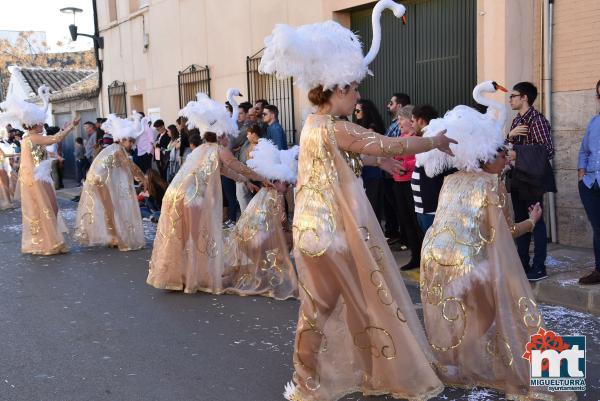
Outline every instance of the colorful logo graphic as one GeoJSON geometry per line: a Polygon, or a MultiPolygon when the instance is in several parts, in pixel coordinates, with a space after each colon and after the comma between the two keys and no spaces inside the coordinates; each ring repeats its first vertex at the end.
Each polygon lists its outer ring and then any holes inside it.
{"type": "Polygon", "coordinates": [[[536,334],[532,335],[525,348],[525,353],[521,356],[530,362],[530,386],[546,386],[549,391],[585,391],[586,345],[586,336],[561,336],[552,331],[541,328],[536,334]]]}

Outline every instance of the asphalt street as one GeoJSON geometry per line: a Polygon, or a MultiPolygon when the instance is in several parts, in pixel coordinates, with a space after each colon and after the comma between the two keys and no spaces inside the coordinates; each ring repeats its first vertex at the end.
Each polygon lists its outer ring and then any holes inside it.
{"type": "MultiPolygon", "coordinates": [[[[19,209],[0,211],[0,243],[3,255],[0,261],[0,401],[193,401],[280,401],[284,385],[291,378],[293,338],[298,306],[296,301],[277,301],[260,297],[215,296],[201,293],[190,295],[153,289],[145,284],[155,225],[144,222],[148,246],[145,250],[125,253],[105,248],[82,248],[72,243],[70,254],[48,257],[27,256],[20,253],[21,214],[19,209]]],[[[542,309],[548,326],[563,334],[587,334],[587,392],[579,395],[579,400],[599,400],[600,396],[600,325],[598,317],[559,307],[543,305],[542,309]]],[[[478,401],[503,399],[497,393],[482,388],[469,391],[448,389],[435,400],[461,400],[478,401]]],[[[76,204],[66,201],[60,202],[67,225],[73,228],[76,204]]],[[[419,314],[420,300],[417,288],[408,287],[419,314]]],[[[358,394],[344,400],[368,400],[358,394]]],[[[371,397],[373,401],[387,400],[387,397],[371,397]]]]}

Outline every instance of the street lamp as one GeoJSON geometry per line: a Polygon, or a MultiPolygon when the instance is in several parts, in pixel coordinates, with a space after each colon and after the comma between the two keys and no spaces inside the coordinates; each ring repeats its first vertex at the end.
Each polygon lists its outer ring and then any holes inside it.
{"type": "Polygon", "coordinates": [[[69,25],[69,29],[70,35],[73,41],[76,41],[78,36],[82,36],[92,38],[95,44],[98,49],[103,49],[104,45],[104,41],[103,37],[88,34],[78,33],[78,29],[75,23],[75,17],[76,13],[80,13],[84,10],[74,7],[67,7],[60,9],[60,11],[67,14],[72,13],[73,15],[73,24],[69,25]]]}

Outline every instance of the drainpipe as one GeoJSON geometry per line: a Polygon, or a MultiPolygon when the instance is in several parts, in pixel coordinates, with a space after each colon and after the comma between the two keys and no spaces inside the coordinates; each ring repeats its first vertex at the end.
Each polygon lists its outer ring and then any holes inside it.
{"type": "MultiPolygon", "coordinates": [[[[543,103],[544,113],[550,124],[553,128],[552,111],[552,73],[553,19],[553,0],[543,0],[543,73],[542,78],[544,97],[543,103]]],[[[555,193],[549,192],[549,206],[550,230],[550,236],[553,243],[557,243],[557,233],[556,210],[555,193]]],[[[551,130],[552,139],[554,144],[554,136],[551,130]]]]}
{"type": "MultiPolygon", "coordinates": [[[[99,113],[102,113],[103,106],[102,97],[103,71],[103,61],[100,52],[105,50],[103,49],[99,49],[98,44],[96,40],[94,40],[94,47],[96,62],[98,70],[98,93],[99,99],[98,103],[99,113]]],[[[98,16],[97,9],[97,0],[92,0],[93,15],[94,25],[94,35],[99,36],[98,16]]]]}

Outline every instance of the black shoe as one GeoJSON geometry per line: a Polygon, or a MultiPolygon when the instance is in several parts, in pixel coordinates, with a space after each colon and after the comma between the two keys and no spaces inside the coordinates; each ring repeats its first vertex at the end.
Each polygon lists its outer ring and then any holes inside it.
{"type": "Polygon", "coordinates": [[[412,261],[411,259],[411,261],[400,268],[401,271],[406,271],[415,269],[420,267],[420,262],[412,261]]]}
{"type": "Polygon", "coordinates": [[[529,282],[535,282],[548,278],[548,277],[545,267],[534,269],[533,268],[526,273],[529,282]]]}
{"type": "Polygon", "coordinates": [[[579,279],[579,284],[585,285],[600,284],[600,271],[596,270],[593,271],[593,272],[579,279]]]}
{"type": "Polygon", "coordinates": [[[390,246],[398,242],[399,242],[399,238],[397,237],[391,237],[393,238],[388,238],[387,241],[388,245],[390,246]]]}
{"type": "Polygon", "coordinates": [[[408,248],[406,245],[402,244],[400,244],[399,247],[401,251],[405,251],[409,249],[408,248]]]}

